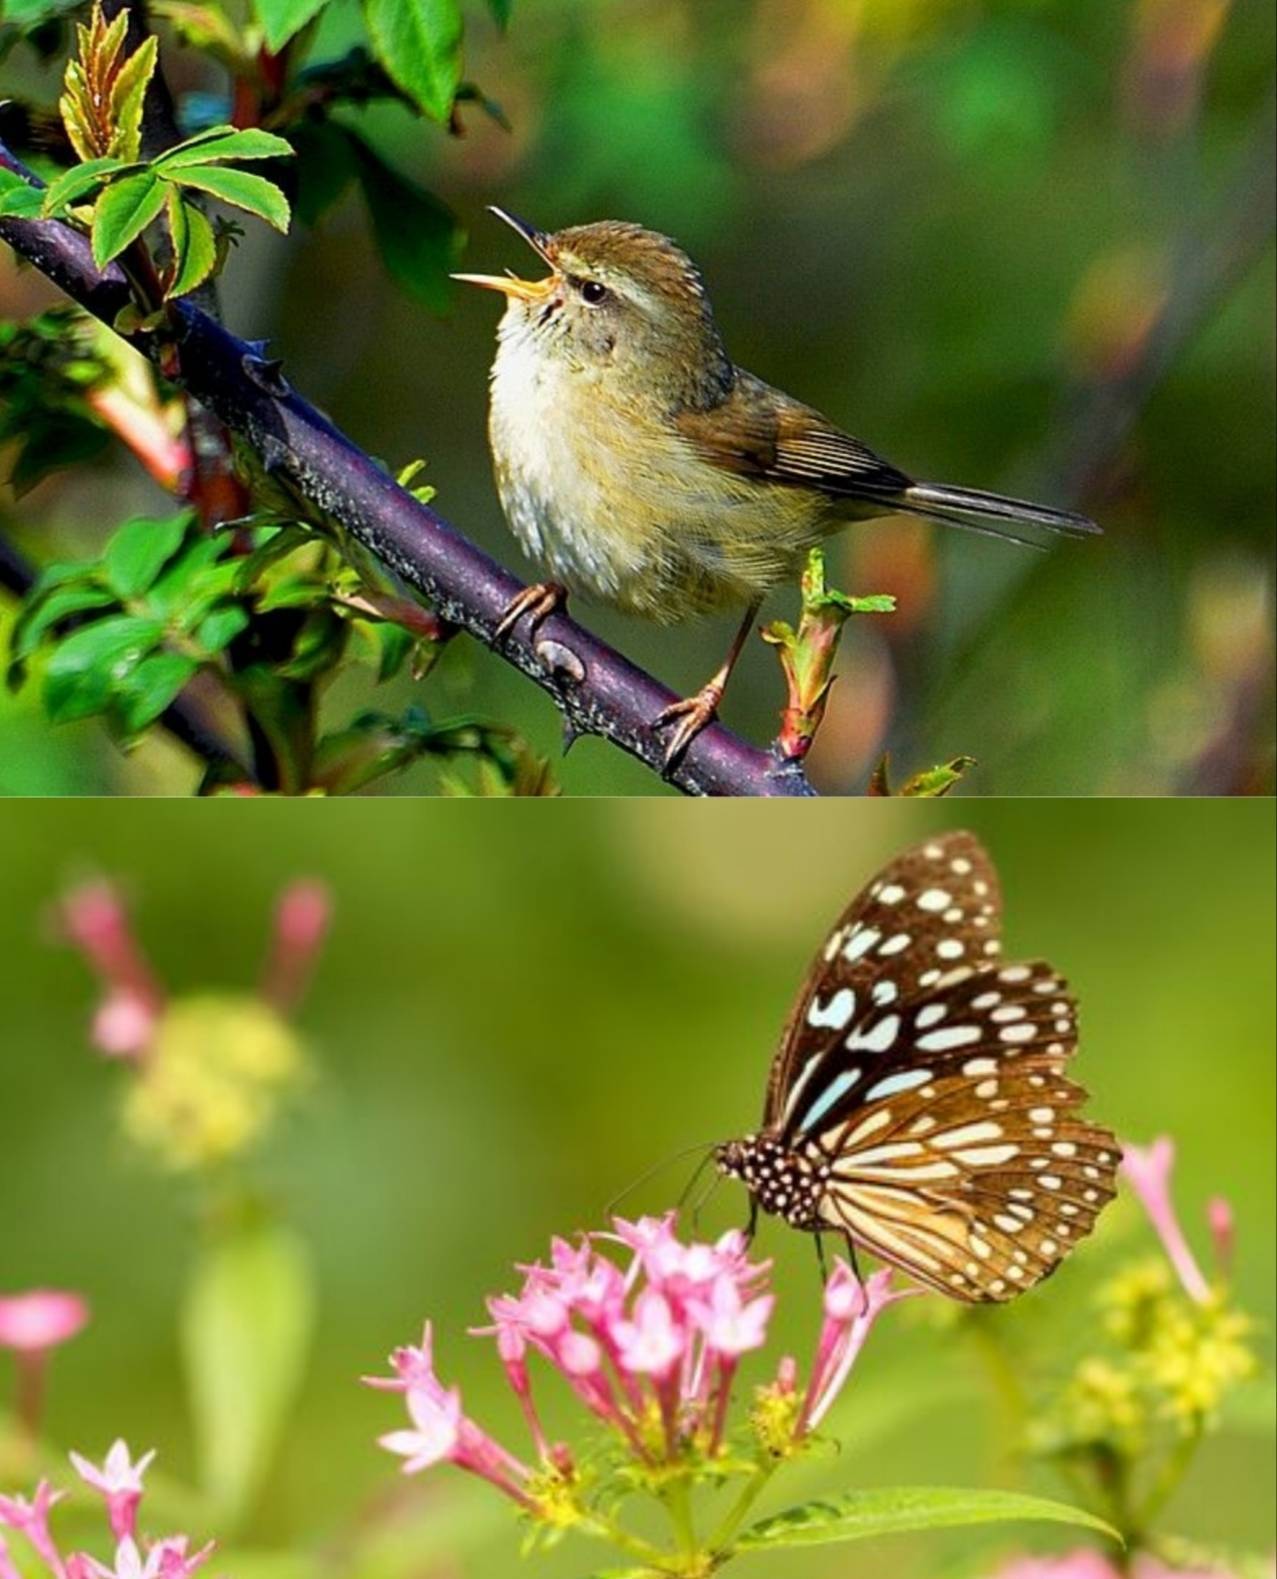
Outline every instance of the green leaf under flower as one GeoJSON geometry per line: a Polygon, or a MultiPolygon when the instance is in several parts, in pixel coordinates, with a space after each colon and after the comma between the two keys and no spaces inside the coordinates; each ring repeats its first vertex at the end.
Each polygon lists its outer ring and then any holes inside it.
{"type": "Polygon", "coordinates": [[[753,1524],[732,1544],[740,1551],[852,1541],[894,1533],[1008,1522],[1037,1522],[1060,1523],[1093,1529],[1120,1541],[1117,1531],[1090,1512],[1052,1500],[1007,1491],[936,1487],[905,1487],[863,1490],[799,1505],[753,1524]]]}

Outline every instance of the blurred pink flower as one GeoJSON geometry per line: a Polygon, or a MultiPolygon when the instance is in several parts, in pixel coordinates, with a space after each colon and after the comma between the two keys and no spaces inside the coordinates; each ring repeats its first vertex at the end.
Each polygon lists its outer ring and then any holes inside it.
{"type": "Polygon", "coordinates": [[[1175,1156],[1174,1144],[1169,1136],[1157,1137],[1147,1148],[1129,1144],[1123,1147],[1122,1171],[1139,1198],[1159,1237],[1187,1295],[1198,1304],[1206,1302],[1210,1294],[1209,1286],[1188,1244],[1176,1215],[1171,1197],[1171,1177],[1175,1156]]]}
{"type": "Polygon", "coordinates": [[[89,1309],[86,1301],[78,1294],[57,1290],[34,1290],[0,1297],[0,1346],[22,1353],[43,1353],[71,1339],[83,1329],[89,1320],[89,1309]]]}
{"type": "MultiPolygon", "coordinates": [[[[671,1461],[691,1442],[712,1456],[722,1445],[732,1386],[742,1355],[764,1346],[776,1299],[766,1285],[771,1263],[750,1260],[746,1238],[735,1231],[712,1243],[682,1243],[670,1216],[615,1222],[613,1231],[552,1242],[549,1264],[524,1265],[521,1290],[487,1300],[493,1324],[474,1332],[496,1338],[498,1356],[527,1420],[539,1458],[550,1467],[573,1459],[563,1444],[551,1446],[533,1400],[528,1358],[540,1355],[596,1417],[620,1434],[636,1457],[648,1463],[671,1461]],[[630,1253],[627,1268],[612,1260],[611,1244],[630,1253]],[[652,1437],[653,1404],[659,1415],[663,1442],[652,1437]]],[[[412,1427],[381,1437],[381,1445],[405,1458],[408,1473],[445,1459],[479,1473],[526,1503],[529,1471],[467,1418],[457,1390],[444,1389],[435,1376],[428,1325],[421,1347],[394,1351],[391,1377],[367,1379],[373,1386],[405,1393],[412,1427]]],[[[825,1290],[825,1318],[806,1394],[799,1408],[797,1363],[782,1359],[774,1390],[777,1397],[795,1399],[789,1428],[795,1441],[818,1423],[844,1386],[869,1331],[880,1312],[910,1290],[892,1289],[890,1270],[877,1273],[863,1286],[840,1260],[825,1290]]]]}
{"type": "Polygon", "coordinates": [[[119,890],[107,880],[96,880],[69,891],[56,906],[55,919],[64,938],[81,951],[99,978],[106,996],[94,1019],[93,1032],[96,1045],[112,1056],[138,1056],[145,1051],[150,1031],[164,1004],[164,993],[133,934],[130,918],[119,890]]]}
{"type": "Polygon", "coordinates": [[[293,882],[281,895],[276,908],[274,938],[262,983],[262,996],[282,1012],[288,1013],[299,1004],[307,987],[330,923],[332,907],[328,889],[319,881],[304,879],[293,882]]]}
{"type": "MultiPolygon", "coordinates": [[[[22,1496],[0,1496],[0,1525],[22,1533],[52,1579],[190,1579],[214,1551],[213,1542],[193,1552],[187,1534],[177,1534],[139,1546],[135,1529],[138,1507],[144,1494],[142,1479],[155,1454],[149,1453],[132,1463],[127,1446],[121,1439],[114,1444],[100,1468],[76,1453],[69,1455],[82,1480],[104,1494],[116,1553],[109,1567],[87,1552],[61,1553],[50,1530],[49,1512],[66,1495],[41,1480],[30,1503],[22,1496]]],[[[0,1535],[0,1579],[19,1579],[19,1574],[0,1535]]]]}
{"type": "Polygon", "coordinates": [[[40,1480],[31,1501],[21,1496],[0,1496],[0,1524],[24,1535],[36,1553],[56,1575],[62,1573],[61,1558],[53,1538],[49,1521],[50,1512],[66,1493],[54,1490],[47,1481],[40,1480]]]}
{"type": "Polygon", "coordinates": [[[116,988],[109,992],[96,1009],[91,1023],[90,1038],[94,1045],[109,1058],[141,1059],[149,1046],[159,1019],[158,1007],[129,988],[116,988]]]}
{"type": "Polygon", "coordinates": [[[996,1579],[1232,1579],[1221,1570],[1186,1570],[1169,1568],[1158,1559],[1147,1554],[1138,1555],[1128,1568],[1120,1568],[1107,1557],[1093,1550],[1083,1548],[1062,1555],[1047,1557],[1028,1557],[1014,1560],[1007,1566],[998,1570],[996,1579]]]}
{"type": "Polygon", "coordinates": [[[69,1455],[76,1472],[86,1484],[102,1493],[105,1499],[112,1532],[117,1541],[136,1535],[136,1514],[145,1489],[142,1478],[155,1456],[154,1450],[147,1452],[134,1463],[124,1440],[118,1438],[108,1451],[101,1469],[74,1451],[69,1455]]]}
{"type": "Polygon", "coordinates": [[[1227,1280],[1231,1274],[1235,1244],[1235,1219],[1232,1205],[1226,1198],[1215,1196],[1209,1201],[1207,1207],[1207,1220],[1211,1236],[1217,1270],[1221,1278],[1227,1280]]]}
{"type": "Polygon", "coordinates": [[[188,1556],[188,1539],[180,1535],[155,1542],[144,1555],[131,1537],[125,1537],[118,1542],[113,1565],[109,1568],[91,1557],[85,1558],[89,1572],[98,1579],[189,1579],[207,1559],[213,1549],[211,1544],[188,1556]]]}

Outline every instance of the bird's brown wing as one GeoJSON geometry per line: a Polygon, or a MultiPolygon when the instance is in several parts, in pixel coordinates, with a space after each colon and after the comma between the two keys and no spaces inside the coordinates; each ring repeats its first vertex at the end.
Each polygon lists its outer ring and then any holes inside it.
{"type": "Polygon", "coordinates": [[[835,498],[889,500],[911,486],[912,479],[882,459],[860,441],[836,428],[817,412],[742,371],[725,400],[709,410],[684,412],[676,420],[677,428],[703,459],[727,471],[764,480],[817,490],[835,498]]]}

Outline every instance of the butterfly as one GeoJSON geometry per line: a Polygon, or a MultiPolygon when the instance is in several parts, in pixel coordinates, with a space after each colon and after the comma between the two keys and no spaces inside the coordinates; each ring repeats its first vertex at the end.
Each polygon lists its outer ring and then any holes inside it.
{"type": "Polygon", "coordinates": [[[754,1206],[812,1233],[835,1232],[946,1295],[968,1302],[1008,1301],[1052,1273],[1114,1195],[1119,1146],[1112,1133],[1077,1114],[1088,1093],[1063,1072],[1077,1045],[1076,1005],[1064,980],[1044,962],[1006,963],[1001,957],[999,880],[988,854],[971,832],[954,832],[931,840],[895,859],[857,896],[831,931],[800,992],[772,1063],[761,1130],[715,1149],[718,1171],[745,1182],[754,1206]]]}

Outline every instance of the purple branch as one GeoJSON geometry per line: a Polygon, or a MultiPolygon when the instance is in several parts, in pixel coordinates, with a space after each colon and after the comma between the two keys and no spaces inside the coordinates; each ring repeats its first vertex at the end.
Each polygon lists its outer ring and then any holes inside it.
{"type": "MultiPolygon", "coordinates": [[[[523,585],[431,509],[417,501],[370,458],[290,388],[260,346],[238,340],[196,307],[180,300],[172,315],[185,387],[247,441],[267,469],[288,481],[316,506],[334,518],[445,619],[488,644],[503,612],[523,585]]],[[[546,690],[564,716],[566,737],[592,733],[608,739],[660,774],[665,741],[652,730],[652,721],[675,697],[671,691],[562,613],[543,622],[532,644],[520,628],[502,640],[497,653],[546,690]]],[[[784,763],[715,723],[695,740],[669,781],[688,794],[791,796],[813,794],[799,765],[784,763]]],[[[0,236],[74,300],[110,326],[130,300],[124,277],[116,268],[95,269],[86,239],[57,221],[0,220],[0,236]]],[[[135,333],[123,337],[153,360],[160,354],[158,336],[135,333]]],[[[30,173],[0,145],[0,162],[26,177],[30,173]]]]}

